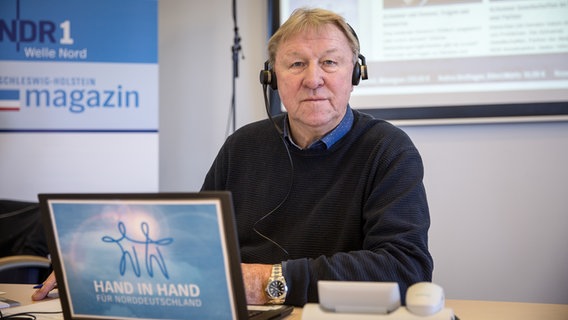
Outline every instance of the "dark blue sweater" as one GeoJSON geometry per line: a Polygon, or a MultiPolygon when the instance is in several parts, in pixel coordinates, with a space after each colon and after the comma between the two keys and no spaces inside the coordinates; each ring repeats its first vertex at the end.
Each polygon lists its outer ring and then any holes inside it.
{"type": "MultiPolygon", "coordinates": [[[[269,120],[264,120],[247,125],[238,130],[226,140],[205,179],[202,190],[227,190],[232,191],[242,259],[244,263],[284,263],[284,275],[289,287],[286,303],[300,306],[318,299],[317,280],[382,281],[395,281],[399,283],[403,300],[408,286],[419,281],[431,281],[433,262],[428,249],[427,236],[430,220],[426,196],[423,184],[423,165],[419,153],[407,135],[401,130],[384,121],[376,119],[354,110],[354,127],[328,150],[300,150],[290,147],[292,166],[281,138],[269,120]]],[[[274,119],[282,127],[283,115],[274,119]]]]}

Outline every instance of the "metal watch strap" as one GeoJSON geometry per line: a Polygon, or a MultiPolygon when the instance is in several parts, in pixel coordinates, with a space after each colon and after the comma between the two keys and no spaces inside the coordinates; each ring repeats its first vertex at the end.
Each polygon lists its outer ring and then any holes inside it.
{"type": "Polygon", "coordinates": [[[272,298],[269,294],[269,303],[274,304],[283,304],[287,294],[287,287],[286,282],[284,276],[283,278],[282,265],[280,264],[274,264],[272,267],[271,275],[268,282],[268,287],[271,283],[276,282],[281,282],[284,286],[284,291],[282,295],[278,298],[272,298]]]}
{"type": "Polygon", "coordinates": [[[282,265],[280,264],[274,264],[272,267],[271,278],[276,278],[283,277],[282,272],[282,265]]]}

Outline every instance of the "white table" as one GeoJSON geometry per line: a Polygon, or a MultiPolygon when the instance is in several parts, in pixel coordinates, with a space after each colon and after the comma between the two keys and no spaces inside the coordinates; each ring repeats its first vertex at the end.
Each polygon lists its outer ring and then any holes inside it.
{"type": "MultiPolygon", "coordinates": [[[[568,304],[552,304],[508,302],[465,300],[446,300],[446,307],[453,309],[455,314],[462,320],[541,320],[568,320],[568,304]]],[[[52,297],[42,301],[37,302],[31,301],[31,295],[35,290],[32,285],[16,284],[0,284],[0,292],[6,292],[1,296],[19,301],[22,305],[20,309],[29,308],[33,308],[33,310],[52,309],[60,305],[57,298],[52,297]]],[[[286,320],[301,320],[302,312],[302,308],[296,308],[294,311],[286,320]]],[[[39,315],[37,320],[48,319],[63,319],[62,313],[57,315],[39,315]]],[[[12,308],[3,309],[3,312],[8,311],[12,308]]]]}

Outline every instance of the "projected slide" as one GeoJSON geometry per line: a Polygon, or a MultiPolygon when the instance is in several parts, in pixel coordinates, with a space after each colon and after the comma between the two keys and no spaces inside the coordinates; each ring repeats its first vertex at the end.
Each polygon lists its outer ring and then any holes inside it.
{"type": "Polygon", "coordinates": [[[288,1],[280,0],[280,19],[282,23],[296,7],[305,6],[325,7],[343,15],[356,30],[361,43],[361,52],[366,58],[369,69],[369,80],[363,81],[353,92],[351,103],[354,108],[393,111],[418,110],[422,113],[456,107],[475,112],[476,107],[491,115],[490,105],[496,110],[505,105],[511,116],[520,115],[568,114],[568,0],[432,0],[332,1],[288,1]],[[531,108],[529,113],[526,109],[526,104],[540,104],[531,108]]]}

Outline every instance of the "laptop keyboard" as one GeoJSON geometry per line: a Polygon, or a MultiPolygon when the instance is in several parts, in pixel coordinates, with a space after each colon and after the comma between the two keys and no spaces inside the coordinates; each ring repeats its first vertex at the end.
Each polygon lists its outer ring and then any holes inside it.
{"type": "Polygon", "coordinates": [[[253,320],[256,319],[281,319],[291,313],[294,308],[290,306],[280,305],[251,306],[250,304],[247,309],[248,309],[248,318],[253,320]]]}
{"type": "Polygon", "coordinates": [[[248,314],[249,318],[251,318],[258,315],[262,313],[264,311],[256,310],[248,310],[248,314]]]}

